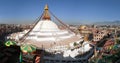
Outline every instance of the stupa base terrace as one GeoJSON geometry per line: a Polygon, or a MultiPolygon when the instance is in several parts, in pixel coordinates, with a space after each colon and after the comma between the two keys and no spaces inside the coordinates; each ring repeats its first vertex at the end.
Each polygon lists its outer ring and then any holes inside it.
{"type": "Polygon", "coordinates": [[[57,46],[68,45],[69,47],[70,43],[82,41],[83,39],[78,38],[77,36],[73,36],[73,37],[66,39],[53,42],[54,41],[42,41],[28,40],[23,41],[29,44],[32,44],[38,47],[39,48],[45,48],[46,49],[50,48],[54,46],[57,46]]]}

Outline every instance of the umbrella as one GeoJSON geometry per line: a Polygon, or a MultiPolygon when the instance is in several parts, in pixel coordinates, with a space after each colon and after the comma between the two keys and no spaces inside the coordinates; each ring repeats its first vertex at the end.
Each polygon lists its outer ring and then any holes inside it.
{"type": "Polygon", "coordinates": [[[36,47],[32,45],[24,44],[26,45],[22,45],[21,48],[21,50],[26,53],[28,52],[28,53],[36,51],[36,47]]]}
{"type": "Polygon", "coordinates": [[[8,40],[10,41],[6,41],[5,44],[7,46],[15,45],[17,43],[12,41],[8,40]]]}

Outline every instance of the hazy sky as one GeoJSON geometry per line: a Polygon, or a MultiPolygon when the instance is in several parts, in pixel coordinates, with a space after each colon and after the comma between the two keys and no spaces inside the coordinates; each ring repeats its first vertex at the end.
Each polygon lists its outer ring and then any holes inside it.
{"type": "Polygon", "coordinates": [[[41,15],[43,11],[43,9],[46,3],[47,5],[48,3],[51,12],[53,13],[60,19],[64,22],[67,23],[75,23],[73,24],[80,23],[89,23],[103,21],[109,21],[120,20],[120,0],[0,0],[0,23],[31,23],[35,22],[35,19],[41,15]]]}

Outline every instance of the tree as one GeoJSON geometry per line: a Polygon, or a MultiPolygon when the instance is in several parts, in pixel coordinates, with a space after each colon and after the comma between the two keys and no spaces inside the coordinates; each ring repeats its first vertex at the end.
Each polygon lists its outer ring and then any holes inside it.
{"type": "Polygon", "coordinates": [[[74,43],[74,46],[78,45],[75,41],[74,43]]]}

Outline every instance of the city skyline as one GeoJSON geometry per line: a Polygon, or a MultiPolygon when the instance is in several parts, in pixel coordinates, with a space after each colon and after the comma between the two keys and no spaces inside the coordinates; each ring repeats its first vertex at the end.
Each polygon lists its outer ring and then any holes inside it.
{"type": "Polygon", "coordinates": [[[109,21],[120,20],[120,15],[119,10],[120,12],[120,7],[118,6],[120,6],[119,2],[120,2],[119,0],[68,0],[70,1],[66,0],[18,0],[20,1],[16,0],[0,0],[0,23],[16,23],[14,24],[18,23],[16,24],[23,23],[34,23],[37,18],[42,14],[45,4],[48,4],[51,12],[56,15],[59,19],[66,23],[71,24],[71,23],[74,24],[78,24],[85,23],[87,24],[96,22],[105,21],[109,21]]]}

